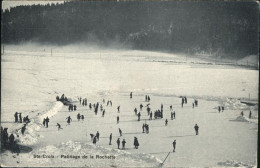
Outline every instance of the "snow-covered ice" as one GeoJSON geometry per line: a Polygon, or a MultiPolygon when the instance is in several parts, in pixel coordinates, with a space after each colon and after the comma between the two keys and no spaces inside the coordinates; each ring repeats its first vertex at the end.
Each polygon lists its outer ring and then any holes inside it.
{"type": "MultiPolygon", "coordinates": [[[[7,46],[1,61],[2,68],[1,109],[1,126],[10,128],[7,130],[14,133],[20,144],[29,146],[33,150],[29,152],[23,152],[18,155],[6,151],[1,154],[1,165],[6,166],[30,166],[35,165],[44,166],[49,165],[65,167],[77,167],[81,166],[92,167],[158,167],[172,148],[172,142],[175,138],[177,142],[176,152],[169,155],[165,162],[164,167],[215,167],[240,166],[251,167],[256,164],[257,142],[258,104],[254,106],[248,106],[239,101],[248,99],[250,93],[250,100],[258,101],[258,70],[243,69],[232,66],[195,64],[182,63],[186,60],[178,55],[154,52],[124,50],[102,50],[79,53],[66,51],[56,48],[51,56],[49,52],[10,51],[7,46]],[[141,119],[139,123],[133,111],[135,107],[139,109],[140,102],[145,105],[144,97],[148,93],[151,97],[150,107],[153,111],[160,108],[161,102],[164,106],[164,119],[149,121],[146,110],[141,111],[141,119]],[[101,117],[101,111],[96,116],[90,108],[79,105],[78,97],[87,98],[90,103],[102,102],[102,98],[113,101],[113,107],[103,105],[106,111],[105,117],[101,117]],[[28,115],[31,120],[24,135],[19,134],[22,124],[13,124],[15,111],[22,112],[22,116],[28,115]],[[72,99],[78,107],[78,111],[68,112],[68,107],[59,102],[55,98],[63,93],[72,99]],[[100,155],[115,156],[115,159],[71,159],[63,159],[60,155],[91,155],[100,155]],[[115,141],[119,137],[118,128],[122,129],[123,137],[126,141],[126,150],[118,150],[115,141]],[[101,136],[97,146],[92,145],[89,134],[99,131],[101,136]],[[142,134],[142,125],[146,121],[150,127],[150,134],[142,134]],[[49,128],[44,128],[41,120],[47,116],[50,118],[49,128]],[[140,145],[139,149],[133,149],[133,137],[138,137],[140,145]],[[170,104],[176,112],[176,119],[170,121],[170,104]],[[188,102],[182,109],[180,95],[187,96],[188,102]],[[85,121],[76,121],[77,112],[85,115],[85,121]],[[196,122],[200,127],[200,134],[196,136],[193,128],[196,122]],[[54,158],[34,158],[35,155],[54,155],[54,158]],[[199,99],[199,106],[193,109],[191,104],[195,99],[199,99]],[[66,119],[69,115],[73,118],[70,126],[66,126],[66,119]],[[218,113],[217,106],[224,106],[226,111],[218,113]],[[112,145],[108,145],[110,132],[113,134],[112,145]],[[57,132],[56,123],[60,123],[63,129],[57,132]],[[116,115],[120,115],[120,123],[116,124],[116,115]],[[167,128],[163,123],[167,117],[169,121],[167,128]],[[129,99],[129,94],[132,90],[134,95],[132,100],[129,99]],[[248,114],[251,109],[253,118],[248,119],[248,114]],[[116,108],[120,105],[121,110],[118,114],[116,108]],[[243,109],[245,117],[239,116],[243,109]]],[[[199,59],[192,62],[203,62],[199,59]]]]}

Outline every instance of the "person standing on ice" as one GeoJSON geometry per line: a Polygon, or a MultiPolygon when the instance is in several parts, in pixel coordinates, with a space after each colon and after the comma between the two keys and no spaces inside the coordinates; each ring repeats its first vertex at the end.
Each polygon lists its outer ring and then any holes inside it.
{"type": "Polygon", "coordinates": [[[171,120],[173,120],[173,112],[171,112],[171,120]]]}
{"type": "Polygon", "coordinates": [[[173,152],[175,152],[176,144],[176,140],[174,140],[173,143],[173,152]]]}
{"type": "Polygon", "coordinates": [[[46,128],[48,128],[49,119],[47,115],[46,122],[46,128]]]}
{"type": "Polygon", "coordinates": [[[21,132],[23,136],[26,129],[26,124],[23,124],[25,125],[21,128],[21,132]]]}
{"type": "Polygon", "coordinates": [[[165,126],[169,125],[168,124],[168,120],[166,118],[165,122],[165,126]]]}
{"type": "Polygon", "coordinates": [[[142,127],[143,133],[145,133],[145,126],[144,122],[142,127]]]}
{"type": "Polygon", "coordinates": [[[192,103],[192,107],[194,108],[194,103],[192,103]]]}
{"type": "Polygon", "coordinates": [[[99,137],[100,135],[98,131],[97,131],[96,135],[97,141],[99,141],[99,137]]]}
{"type": "Polygon", "coordinates": [[[97,145],[96,144],[97,140],[96,135],[93,139],[93,144],[97,145]]]}
{"type": "Polygon", "coordinates": [[[118,113],[120,113],[120,106],[117,107],[118,113]]]}
{"type": "Polygon", "coordinates": [[[117,141],[118,149],[121,149],[119,148],[120,146],[120,138],[118,138],[117,141]]]}
{"type": "Polygon", "coordinates": [[[135,115],[137,115],[137,109],[136,108],[134,109],[135,115]]]}
{"type": "Polygon", "coordinates": [[[199,127],[196,123],[194,127],[196,134],[197,136],[199,133],[199,127]]]}
{"type": "Polygon", "coordinates": [[[68,125],[70,125],[70,123],[72,120],[70,116],[66,118],[67,120],[68,125]]]}
{"type": "Polygon", "coordinates": [[[117,116],[117,125],[119,122],[119,116],[117,116]]]}
{"type": "Polygon", "coordinates": [[[79,112],[77,115],[78,122],[79,121],[80,121],[81,116],[79,112]]]}
{"type": "Polygon", "coordinates": [[[125,145],[126,143],[125,139],[123,139],[122,144],[122,149],[125,149],[125,145]]]}
{"type": "Polygon", "coordinates": [[[18,112],[15,112],[14,116],[15,118],[15,122],[18,122],[18,112]]]}
{"type": "Polygon", "coordinates": [[[141,103],[140,105],[140,111],[142,111],[142,109],[143,105],[141,103]]]}
{"type": "Polygon", "coordinates": [[[241,114],[242,118],[244,114],[242,110],[241,114]]]}
{"type": "Polygon", "coordinates": [[[139,143],[137,138],[135,136],[134,139],[134,143],[135,149],[138,149],[139,143]]]}
{"type": "Polygon", "coordinates": [[[45,117],[43,120],[43,124],[45,128],[46,121],[45,117]]]}
{"type": "Polygon", "coordinates": [[[170,105],[170,111],[172,111],[172,105],[170,105]]]}
{"type": "Polygon", "coordinates": [[[111,144],[112,140],[112,134],[111,132],[109,139],[109,145],[113,145],[111,144]]]}
{"type": "Polygon", "coordinates": [[[130,99],[132,99],[132,92],[130,92],[130,99]]]}
{"type": "Polygon", "coordinates": [[[250,110],[249,115],[249,119],[251,119],[252,114],[250,110]]]}
{"type": "Polygon", "coordinates": [[[122,135],[122,131],[119,127],[119,133],[121,137],[122,135]]]}
{"type": "Polygon", "coordinates": [[[174,120],[175,118],[175,112],[174,110],[173,114],[174,120]]]}
{"type": "Polygon", "coordinates": [[[19,115],[19,122],[22,123],[22,117],[20,112],[19,115]]]}
{"type": "Polygon", "coordinates": [[[140,117],[141,115],[139,111],[138,116],[138,121],[140,121],[140,117]]]}
{"type": "Polygon", "coordinates": [[[150,120],[152,120],[152,116],[153,114],[151,110],[150,115],[149,121],[150,120]]]}
{"type": "Polygon", "coordinates": [[[219,114],[221,110],[221,107],[219,105],[218,108],[219,114]]]}
{"type": "Polygon", "coordinates": [[[148,96],[147,100],[148,98],[148,102],[150,102],[150,96],[148,96]]]}
{"type": "Polygon", "coordinates": [[[105,114],[105,110],[103,110],[102,115],[103,118],[105,114]]]}
{"type": "Polygon", "coordinates": [[[76,111],[77,110],[77,106],[76,105],[72,106],[74,107],[74,111],[76,111]]]}
{"type": "Polygon", "coordinates": [[[14,135],[12,133],[9,137],[9,145],[11,150],[13,151],[14,149],[14,135]]]}
{"type": "Polygon", "coordinates": [[[81,119],[84,120],[84,115],[81,115],[81,119]]]}
{"type": "Polygon", "coordinates": [[[224,106],[222,106],[222,113],[224,110],[224,106]]]}

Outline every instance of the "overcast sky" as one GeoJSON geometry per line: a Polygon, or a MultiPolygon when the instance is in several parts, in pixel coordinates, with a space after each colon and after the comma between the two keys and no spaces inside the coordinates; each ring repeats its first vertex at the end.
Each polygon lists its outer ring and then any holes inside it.
{"type": "Polygon", "coordinates": [[[65,1],[61,1],[57,0],[53,1],[54,0],[50,1],[46,0],[47,1],[41,0],[43,1],[30,0],[26,1],[26,0],[15,1],[11,0],[3,0],[2,3],[2,9],[10,9],[10,7],[12,7],[24,5],[42,4],[55,3],[62,3],[65,1]]]}

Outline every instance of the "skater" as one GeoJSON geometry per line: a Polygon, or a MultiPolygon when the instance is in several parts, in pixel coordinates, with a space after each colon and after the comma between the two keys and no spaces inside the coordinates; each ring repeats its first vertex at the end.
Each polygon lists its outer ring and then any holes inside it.
{"type": "Polygon", "coordinates": [[[43,120],[43,124],[45,128],[46,121],[45,117],[43,120]]]}
{"type": "Polygon", "coordinates": [[[97,140],[96,135],[93,139],[93,144],[97,145],[96,144],[97,140]]]}
{"type": "Polygon", "coordinates": [[[130,99],[132,99],[132,92],[130,92],[130,99]]]}
{"type": "Polygon", "coordinates": [[[173,143],[173,152],[175,152],[176,144],[176,140],[174,140],[173,143]]]}
{"type": "MultiPolygon", "coordinates": [[[[8,140],[8,131],[7,133],[8,128],[4,128],[3,133],[3,145],[6,146],[7,146],[8,140]]],[[[2,138],[2,137],[1,136],[1,138],[2,138]]]]}
{"type": "Polygon", "coordinates": [[[58,122],[56,126],[58,127],[58,132],[61,128],[62,129],[60,124],[58,122]]]}
{"type": "Polygon", "coordinates": [[[150,125],[146,124],[146,132],[148,135],[149,131],[149,126],[150,125]]]}
{"type": "Polygon", "coordinates": [[[221,107],[219,105],[218,108],[219,114],[221,110],[221,107]]]}
{"type": "Polygon", "coordinates": [[[153,114],[151,110],[150,115],[149,121],[150,120],[152,120],[152,116],[153,114]]]}
{"type": "Polygon", "coordinates": [[[165,126],[169,125],[168,124],[168,120],[166,118],[165,122],[165,126]]]}
{"type": "Polygon", "coordinates": [[[145,133],[144,129],[145,131],[145,125],[144,123],[142,127],[143,133],[145,133]]]}
{"type": "Polygon", "coordinates": [[[105,110],[103,110],[102,115],[103,118],[105,114],[105,110]]]}
{"type": "Polygon", "coordinates": [[[172,105],[170,105],[170,111],[172,111],[172,105]]]}
{"type": "Polygon", "coordinates": [[[184,97],[185,104],[187,104],[187,99],[188,98],[184,97]]]}
{"type": "Polygon", "coordinates": [[[84,115],[81,115],[81,119],[84,120],[84,115]]]}
{"type": "MultiPolygon", "coordinates": [[[[80,96],[79,100],[81,105],[82,98],[80,96]]],[[[83,99],[83,101],[84,101],[84,100],[83,99]]]]}
{"type": "Polygon", "coordinates": [[[122,149],[125,149],[125,145],[126,143],[125,139],[123,139],[122,144],[122,149]]]}
{"type": "Polygon", "coordinates": [[[117,125],[119,122],[119,116],[117,116],[117,125]]]}
{"type": "Polygon", "coordinates": [[[119,133],[121,137],[122,135],[122,131],[119,127],[119,133]]]}
{"type": "Polygon", "coordinates": [[[119,150],[120,148],[119,149],[120,145],[120,138],[118,138],[116,142],[117,142],[118,148],[119,150]]]}
{"type": "Polygon", "coordinates": [[[192,103],[192,107],[194,108],[194,103],[192,103]]]}
{"type": "Polygon", "coordinates": [[[91,138],[91,142],[92,140],[93,142],[94,134],[90,134],[91,138]]]}
{"type": "Polygon", "coordinates": [[[175,118],[175,112],[174,110],[173,114],[174,120],[175,118]]]}
{"type": "Polygon", "coordinates": [[[138,116],[138,121],[140,121],[140,117],[141,115],[139,111],[138,116]]]}
{"type": "Polygon", "coordinates": [[[70,116],[66,118],[67,120],[68,125],[70,125],[70,123],[72,120],[70,116]]]}
{"type": "Polygon", "coordinates": [[[21,132],[23,136],[26,129],[26,124],[23,124],[25,125],[21,128],[21,132]]]}
{"type": "Polygon", "coordinates": [[[244,114],[242,110],[241,114],[242,118],[244,114]]]}
{"type": "Polygon", "coordinates": [[[135,136],[134,139],[134,143],[135,149],[138,149],[139,143],[137,138],[135,136]]]}
{"type": "Polygon", "coordinates": [[[77,106],[76,105],[72,106],[74,107],[74,111],[76,111],[77,110],[77,106]]]}
{"type": "Polygon", "coordinates": [[[22,123],[22,117],[20,112],[19,115],[19,122],[22,123]]]}
{"type": "Polygon", "coordinates": [[[142,111],[142,109],[143,105],[141,103],[140,105],[140,111],[142,111]]]}
{"type": "Polygon", "coordinates": [[[97,141],[99,141],[99,137],[100,135],[98,131],[97,131],[96,135],[97,141]]]}
{"type": "Polygon", "coordinates": [[[251,116],[252,114],[250,110],[249,115],[249,119],[251,119],[251,116]]]}
{"type": "Polygon", "coordinates": [[[171,112],[171,120],[173,120],[173,112],[171,112]]]}
{"type": "Polygon", "coordinates": [[[18,112],[15,112],[14,116],[15,118],[15,122],[18,122],[18,112]]]}
{"type": "Polygon", "coordinates": [[[148,117],[150,113],[150,109],[151,110],[149,106],[147,108],[148,117]]]}
{"type": "Polygon", "coordinates": [[[109,104],[109,99],[107,102],[107,107],[109,104]]]}
{"type": "Polygon", "coordinates": [[[137,115],[137,109],[136,108],[134,109],[135,115],[137,115]]]}
{"type": "Polygon", "coordinates": [[[149,95],[147,99],[148,101],[149,103],[150,101],[150,97],[149,95]]]}
{"type": "Polygon", "coordinates": [[[109,139],[109,145],[113,145],[111,144],[112,138],[112,134],[111,132],[109,139]]]}
{"type": "Polygon", "coordinates": [[[49,119],[47,115],[46,120],[46,128],[48,128],[49,119]]]}
{"type": "Polygon", "coordinates": [[[196,134],[197,136],[199,133],[199,127],[196,123],[194,127],[196,134]]]}
{"type": "Polygon", "coordinates": [[[14,135],[12,133],[9,137],[9,146],[12,152],[14,149],[14,135]]]}
{"type": "Polygon", "coordinates": [[[81,116],[79,112],[77,115],[78,122],[79,121],[80,121],[81,116]]]}
{"type": "Polygon", "coordinates": [[[222,113],[224,110],[224,106],[222,106],[222,113]]]}
{"type": "Polygon", "coordinates": [[[117,107],[118,113],[120,113],[120,106],[117,107]]]}

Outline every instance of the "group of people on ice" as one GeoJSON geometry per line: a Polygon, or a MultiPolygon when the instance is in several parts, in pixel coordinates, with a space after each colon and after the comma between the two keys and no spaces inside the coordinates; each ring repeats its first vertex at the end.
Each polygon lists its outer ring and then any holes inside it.
{"type": "Polygon", "coordinates": [[[30,121],[29,116],[28,118],[28,114],[25,118],[24,116],[22,120],[22,114],[21,116],[22,113],[15,112],[14,116],[15,120],[15,123],[29,123],[30,121]],[[19,116],[19,121],[18,118],[18,114],[19,116]]]}
{"type": "Polygon", "coordinates": [[[10,137],[7,130],[9,129],[7,128],[3,128],[1,125],[1,151],[5,150],[7,149],[12,151],[13,152],[19,153],[20,151],[20,149],[17,143],[17,141],[16,141],[13,133],[10,134],[10,137]]]}

